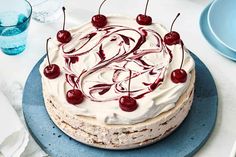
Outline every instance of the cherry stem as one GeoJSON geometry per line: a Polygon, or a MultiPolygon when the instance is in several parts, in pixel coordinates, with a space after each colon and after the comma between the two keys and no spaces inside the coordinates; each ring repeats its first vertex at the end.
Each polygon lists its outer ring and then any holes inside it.
{"type": "Polygon", "coordinates": [[[129,76],[128,89],[128,95],[130,98],[130,90],[131,80],[132,72],[133,71],[129,70],[129,76]]]}
{"type": "Polygon", "coordinates": [[[98,13],[100,16],[101,8],[106,1],[107,0],[105,0],[100,4],[98,13]]]}
{"type": "Polygon", "coordinates": [[[177,19],[180,15],[180,14],[179,12],[172,23],[170,31],[171,32],[174,24],[177,19]]]}
{"type": "Polygon", "coordinates": [[[50,59],[49,58],[48,47],[48,43],[51,38],[48,38],[46,44],[46,49],[48,62],[49,66],[51,66],[50,59]]]}
{"type": "Polygon", "coordinates": [[[63,26],[63,30],[65,30],[65,23],[66,19],[65,10],[66,10],[64,6],[62,8],[64,16],[63,26]]]}
{"type": "Polygon", "coordinates": [[[182,59],[180,69],[182,69],[182,67],[184,59],[184,44],[182,40],[181,39],[181,43],[182,53],[182,59]]]}
{"type": "Polygon", "coordinates": [[[146,16],[148,6],[149,2],[149,0],[147,0],[146,4],[145,11],[144,15],[146,16]]]}

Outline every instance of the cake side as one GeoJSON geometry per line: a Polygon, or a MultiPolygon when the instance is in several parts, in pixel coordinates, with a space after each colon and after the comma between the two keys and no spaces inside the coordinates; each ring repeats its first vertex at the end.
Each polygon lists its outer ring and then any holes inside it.
{"type": "Polygon", "coordinates": [[[64,132],[71,137],[85,144],[101,148],[110,149],[128,149],[140,147],[147,145],[160,140],[167,136],[172,132],[180,125],[187,115],[190,109],[193,99],[194,91],[195,73],[195,69],[191,73],[191,79],[190,84],[188,88],[181,96],[177,102],[175,107],[170,110],[159,115],[158,116],[140,123],[129,125],[109,125],[102,123],[100,123],[94,118],[77,115],[77,116],[70,113],[64,110],[63,109],[57,99],[58,98],[51,96],[43,87],[43,93],[45,100],[45,105],[49,115],[55,124],[64,132]]]}

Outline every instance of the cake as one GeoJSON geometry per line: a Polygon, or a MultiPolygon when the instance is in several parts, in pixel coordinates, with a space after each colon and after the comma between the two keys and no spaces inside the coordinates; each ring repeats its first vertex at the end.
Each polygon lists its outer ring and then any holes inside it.
{"type": "Polygon", "coordinates": [[[158,23],[140,24],[136,19],[122,16],[106,16],[106,21],[105,25],[96,27],[96,24],[89,22],[77,28],[66,31],[69,40],[60,40],[62,36],[48,40],[48,56],[42,63],[40,67],[40,71],[42,78],[42,89],[45,105],[48,113],[53,122],[66,134],[76,140],[85,144],[101,148],[110,149],[128,149],[135,148],[147,145],[162,139],[170,134],[180,125],[187,115],[191,107],[193,99],[195,76],[194,61],[181,39],[173,41],[168,40],[168,35],[173,35],[174,31],[168,32],[165,27],[158,23]]]}

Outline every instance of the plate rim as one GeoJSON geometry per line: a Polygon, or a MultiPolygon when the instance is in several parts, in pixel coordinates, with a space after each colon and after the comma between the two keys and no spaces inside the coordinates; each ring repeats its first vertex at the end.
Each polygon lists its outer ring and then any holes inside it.
{"type": "Polygon", "coordinates": [[[207,18],[208,22],[208,26],[209,26],[211,32],[218,41],[226,47],[232,51],[236,53],[236,46],[235,48],[230,46],[222,40],[222,38],[213,30],[215,30],[212,25],[212,22],[211,21],[213,20],[211,15],[213,14],[213,10],[214,8],[218,3],[224,1],[222,0],[216,0],[212,2],[208,10],[207,18]]]}
{"type": "Polygon", "coordinates": [[[225,46],[220,44],[222,43],[215,43],[217,42],[210,40],[212,39],[209,39],[208,35],[203,32],[207,31],[208,32],[208,34],[211,34],[212,38],[215,38],[213,39],[217,40],[210,31],[209,33],[210,30],[209,30],[208,31],[203,27],[207,27],[202,25],[204,24],[202,23],[206,22],[207,24],[208,29],[209,29],[210,29],[209,26],[207,19],[207,15],[209,10],[209,6],[210,7],[212,3],[209,4],[201,11],[199,22],[200,30],[204,38],[207,42],[216,52],[222,56],[235,62],[236,60],[236,53],[232,51],[226,47],[223,47],[225,46]]]}

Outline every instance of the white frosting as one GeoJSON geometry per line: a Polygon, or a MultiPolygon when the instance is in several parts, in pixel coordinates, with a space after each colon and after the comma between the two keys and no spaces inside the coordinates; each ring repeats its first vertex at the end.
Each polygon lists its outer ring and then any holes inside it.
{"type": "Polygon", "coordinates": [[[49,53],[51,62],[60,66],[61,70],[61,74],[58,78],[50,80],[43,75],[43,70],[47,63],[46,58],[40,67],[40,70],[45,88],[49,94],[56,97],[64,109],[72,114],[94,117],[100,122],[108,124],[132,124],[145,121],[146,120],[155,117],[161,113],[172,109],[179,98],[185,91],[189,85],[191,76],[190,72],[194,67],[194,61],[185,48],[183,67],[188,74],[188,78],[186,82],[176,84],[171,81],[170,76],[171,72],[180,67],[182,58],[182,49],[180,44],[167,47],[172,51],[173,57],[170,63],[170,56],[164,44],[157,45],[157,40],[161,41],[167,32],[164,27],[158,24],[153,24],[149,26],[139,26],[134,19],[123,17],[113,17],[108,17],[108,25],[118,25],[123,27],[117,27],[113,29],[108,33],[109,37],[102,39],[106,32],[104,31],[98,31],[89,23],[86,24],[79,28],[71,30],[73,38],[68,44],[62,45],[55,39],[49,42],[49,53]],[[146,94],[141,98],[137,99],[138,107],[134,112],[125,112],[120,109],[118,99],[122,96],[127,95],[129,70],[132,70],[132,74],[137,76],[131,80],[131,91],[137,91],[130,93],[132,97],[140,96],[140,94],[150,91],[150,86],[144,85],[143,82],[148,83],[153,83],[158,77],[165,79],[156,89],[146,94]],[[72,105],[67,102],[65,95],[68,90],[73,89],[73,85],[72,81],[66,82],[66,74],[72,74],[80,78],[77,84],[79,89],[84,93],[85,97],[84,101],[80,104],[76,105],[72,105]],[[129,53],[136,45],[144,28],[147,32],[146,41],[138,50],[131,53],[119,61],[108,62],[112,57],[119,58],[125,53],[129,53]],[[103,94],[99,94],[99,87],[90,94],[92,87],[97,84],[112,84],[109,90],[103,94]],[[66,64],[65,59],[73,56],[79,56],[79,61],[73,64],[66,64]],[[144,70],[142,63],[134,58],[137,54],[142,54],[141,60],[151,66],[144,70]],[[105,60],[102,61],[98,54],[100,46],[105,54],[105,60]],[[95,31],[97,34],[89,40],[82,38],[95,31]],[[130,36],[129,45],[124,40],[121,35],[130,36]],[[76,48],[76,52],[66,54],[62,51],[62,47],[66,53],[76,48]],[[119,69],[116,79],[112,79],[114,76],[114,71],[119,69]],[[128,27],[135,30],[125,30],[114,32],[117,30],[123,29],[128,27]],[[117,90],[121,85],[124,88],[122,93],[117,90]],[[149,74],[151,68],[155,74],[151,75],[149,74]],[[161,38],[156,35],[152,30],[160,34],[161,38]],[[96,69],[97,66],[101,68],[96,69]],[[80,74],[86,70],[82,75],[80,74]],[[107,66],[101,66],[105,64],[107,66]]]}

